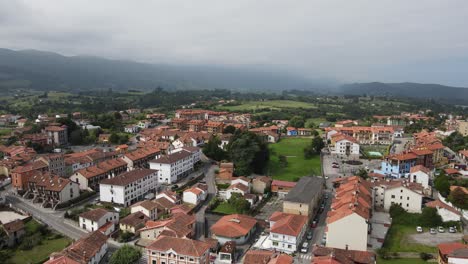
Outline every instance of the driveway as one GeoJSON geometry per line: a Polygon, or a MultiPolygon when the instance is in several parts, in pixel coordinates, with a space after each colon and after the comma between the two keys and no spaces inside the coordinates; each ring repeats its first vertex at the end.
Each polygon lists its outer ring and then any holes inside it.
{"type": "Polygon", "coordinates": [[[447,233],[449,232],[442,233],[430,234],[426,229],[424,233],[413,234],[408,236],[408,239],[412,242],[425,245],[432,246],[436,247],[438,244],[443,243],[457,242],[461,241],[463,237],[463,233],[457,232],[459,233],[447,233]]]}
{"type": "Polygon", "coordinates": [[[283,199],[282,199],[277,196],[272,196],[270,200],[262,207],[260,213],[259,212],[256,216],[257,219],[268,220],[273,213],[273,212],[278,211],[282,211],[282,207],[283,199]]]}

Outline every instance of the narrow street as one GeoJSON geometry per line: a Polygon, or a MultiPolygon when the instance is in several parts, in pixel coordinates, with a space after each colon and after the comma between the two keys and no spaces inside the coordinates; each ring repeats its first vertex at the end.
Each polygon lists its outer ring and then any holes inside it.
{"type": "Polygon", "coordinates": [[[196,238],[199,240],[204,240],[205,232],[206,234],[205,225],[205,212],[210,201],[210,200],[216,196],[215,173],[214,173],[217,168],[218,170],[218,165],[210,165],[206,167],[205,168],[205,177],[204,179],[208,187],[208,195],[206,200],[202,206],[196,213],[196,238]]]}

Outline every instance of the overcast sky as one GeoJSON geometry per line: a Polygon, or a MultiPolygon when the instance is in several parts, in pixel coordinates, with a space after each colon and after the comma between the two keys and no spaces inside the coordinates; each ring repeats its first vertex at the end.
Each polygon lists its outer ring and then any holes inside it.
{"type": "Polygon", "coordinates": [[[157,63],[180,64],[262,65],[284,69],[306,75],[311,78],[329,78],[346,82],[363,81],[388,81],[395,82],[410,81],[447,84],[468,87],[468,0],[462,0],[325,0],[321,1],[307,0],[253,0],[209,1],[197,0],[185,1],[169,0],[165,1],[147,0],[62,0],[58,1],[32,0],[0,0],[0,47],[15,49],[35,49],[52,51],[68,55],[82,54],[157,63]]]}

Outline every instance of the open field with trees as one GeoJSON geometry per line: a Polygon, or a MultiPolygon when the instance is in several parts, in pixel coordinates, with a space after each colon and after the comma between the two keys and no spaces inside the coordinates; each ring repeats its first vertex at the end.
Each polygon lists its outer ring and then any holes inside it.
{"type": "Polygon", "coordinates": [[[224,105],[217,108],[221,110],[238,111],[247,111],[267,109],[271,109],[294,108],[299,108],[312,109],[317,107],[311,103],[289,100],[271,100],[267,101],[249,101],[231,105],[224,105]]]}

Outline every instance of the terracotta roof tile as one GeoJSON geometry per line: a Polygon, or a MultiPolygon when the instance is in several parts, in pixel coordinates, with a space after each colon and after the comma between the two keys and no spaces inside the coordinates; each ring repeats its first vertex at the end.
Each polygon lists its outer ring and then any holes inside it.
{"type": "Polygon", "coordinates": [[[256,226],[257,222],[254,218],[246,215],[236,214],[228,215],[224,216],[215,223],[211,228],[212,233],[218,236],[231,238],[235,237],[244,236],[252,229],[256,226]]]}
{"type": "Polygon", "coordinates": [[[178,238],[165,236],[159,236],[158,239],[146,247],[147,249],[161,252],[165,252],[170,250],[174,251],[178,254],[188,256],[197,257],[201,257],[206,252],[210,249],[210,244],[200,241],[182,238],[178,238]]]}
{"type": "Polygon", "coordinates": [[[97,208],[92,210],[85,212],[82,213],[78,216],[96,222],[98,221],[108,213],[110,212],[102,208],[97,208]]]}

